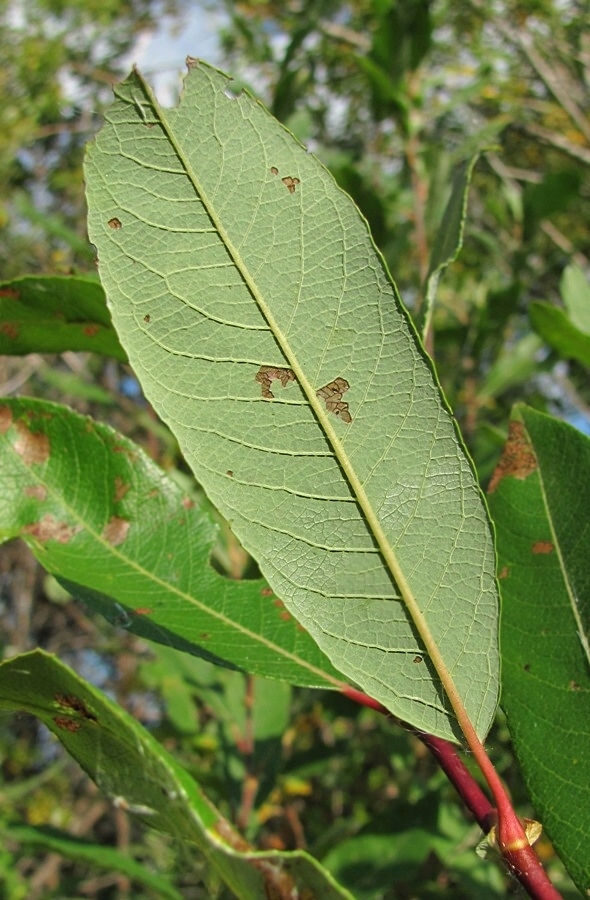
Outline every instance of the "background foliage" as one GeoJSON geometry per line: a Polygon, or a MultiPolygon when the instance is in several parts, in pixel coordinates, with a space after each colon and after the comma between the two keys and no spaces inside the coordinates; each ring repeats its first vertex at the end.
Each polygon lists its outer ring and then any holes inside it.
{"type": "MultiPolygon", "coordinates": [[[[224,68],[239,75],[284,123],[321,158],[361,208],[416,322],[431,322],[427,339],[443,387],[486,486],[506,436],[509,412],[515,398],[559,415],[589,431],[588,324],[583,315],[590,246],[587,210],[590,188],[590,51],[586,5],[553,0],[483,3],[304,0],[284,3],[229,3],[221,44],[224,68]],[[432,312],[425,301],[433,248],[456,164],[486,148],[473,173],[463,251],[441,280],[432,312]]],[[[473,837],[441,774],[411,738],[337,697],[303,690],[273,694],[273,724],[260,725],[247,712],[252,682],[147,644],[107,625],[44,578],[21,545],[12,543],[0,551],[3,650],[9,654],[41,644],[117,697],[198,772],[225,812],[261,847],[306,847],[337,865],[357,859],[356,894],[361,897],[505,896],[507,887],[500,869],[478,867],[470,848],[473,837]],[[387,857],[394,816],[411,844],[387,857]],[[257,753],[270,746],[276,771],[263,773],[257,753]]],[[[93,273],[93,253],[86,240],[80,155],[98,125],[101,106],[110,99],[109,83],[125,70],[136,36],[168,12],[182,19],[182,6],[144,2],[84,4],[36,1],[1,7],[0,126],[0,279],[35,273],[93,273]]],[[[52,825],[150,858],[161,871],[175,862],[183,897],[216,896],[218,885],[173,843],[149,833],[137,834],[122,811],[112,811],[28,718],[1,720],[3,818],[52,825]]],[[[59,355],[0,361],[3,390],[67,401],[137,439],[185,488],[190,484],[172,439],[146,408],[127,369],[116,361],[68,352],[59,355]]],[[[84,862],[33,849],[24,835],[5,844],[0,863],[6,897],[151,895],[112,868],[107,877],[84,862]]],[[[498,769],[529,812],[501,717],[489,742],[498,769]]],[[[235,576],[254,574],[251,562],[225,529],[216,554],[221,568],[235,576]]],[[[192,484],[195,500],[206,502],[192,484]]]]}

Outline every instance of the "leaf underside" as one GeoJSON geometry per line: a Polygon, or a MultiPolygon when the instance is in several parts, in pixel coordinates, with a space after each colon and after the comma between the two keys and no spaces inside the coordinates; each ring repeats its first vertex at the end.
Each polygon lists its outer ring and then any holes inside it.
{"type": "Polygon", "coordinates": [[[247,94],[232,96],[226,75],[191,60],[179,107],[163,111],[137,71],[116,88],[116,99],[86,160],[90,236],[98,251],[101,276],[117,332],[150,401],[175,434],[194,473],[278,594],[340,671],[401,718],[426,731],[455,740],[460,733],[375,538],[375,527],[380,528],[423,612],[480,737],[485,736],[496,709],[498,685],[497,612],[493,545],[485,509],[470,467],[406,315],[356,207],[317,160],[247,94]]]}

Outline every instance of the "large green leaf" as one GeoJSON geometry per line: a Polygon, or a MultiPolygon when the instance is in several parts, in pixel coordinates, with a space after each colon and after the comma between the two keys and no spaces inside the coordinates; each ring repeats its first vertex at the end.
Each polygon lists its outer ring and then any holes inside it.
{"type": "Polygon", "coordinates": [[[534,806],[571,875],[585,896],[590,888],[588,837],[590,830],[590,580],[588,576],[588,550],[590,543],[590,440],[570,426],[523,406],[516,409],[502,459],[490,484],[490,505],[496,525],[503,604],[502,623],[503,676],[502,697],[515,747],[534,806]]]}
{"type": "Polygon", "coordinates": [[[173,430],[195,474],[279,595],[337,667],[398,716],[429,732],[456,740],[460,731],[414,622],[429,630],[454,680],[480,737],[486,735],[496,707],[498,679],[497,612],[493,545],[485,509],[470,467],[416,337],[358,211],[317,160],[245,93],[235,97],[224,74],[191,60],[179,108],[163,111],[137,71],[116,89],[116,100],[86,160],[90,237],[99,250],[100,272],[116,329],[151,403],[173,430]],[[411,618],[401,597],[416,607],[411,618]]]}
{"type": "Polygon", "coordinates": [[[237,896],[246,900],[258,900],[263,896],[286,900],[293,897],[316,896],[333,900],[350,897],[315,860],[303,852],[254,852],[208,800],[199,786],[162,746],[124,710],[49,654],[36,650],[0,663],[0,708],[28,711],[42,720],[117,807],[136,815],[153,827],[194,843],[205,854],[237,896]]]}
{"type": "Polygon", "coordinates": [[[213,522],[135,444],[110,429],[57,404],[27,399],[0,402],[0,541],[21,536],[47,570],[56,576],[68,589],[115,623],[144,637],[254,673],[308,686],[342,687],[342,681],[326,657],[261,580],[238,582],[215,573],[208,560],[217,535],[213,522]]]}
{"type": "Polygon", "coordinates": [[[112,327],[101,285],[94,279],[86,277],[60,276],[28,276],[0,284],[0,353],[7,355],[23,355],[29,353],[59,353],[67,350],[97,352],[126,362],[126,356],[112,327]]]}

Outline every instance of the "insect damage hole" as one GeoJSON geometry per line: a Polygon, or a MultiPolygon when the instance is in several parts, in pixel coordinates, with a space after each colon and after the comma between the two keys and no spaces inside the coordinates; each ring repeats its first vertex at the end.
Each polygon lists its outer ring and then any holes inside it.
{"type": "Polygon", "coordinates": [[[122,226],[121,220],[116,217],[112,217],[107,223],[110,228],[114,230],[119,230],[122,226]]]}
{"type": "Polygon", "coordinates": [[[275,399],[271,389],[272,381],[276,379],[280,381],[282,387],[286,387],[290,381],[295,381],[295,376],[291,369],[269,366],[261,366],[258,372],[255,376],[255,380],[261,385],[262,398],[269,400],[275,399]]]}
{"type": "Polygon", "coordinates": [[[325,401],[327,411],[332,413],[348,424],[352,422],[352,418],[349,411],[349,406],[348,402],[342,401],[342,396],[350,387],[349,383],[343,377],[339,377],[318,390],[316,393],[319,398],[325,401]]]}
{"type": "Polygon", "coordinates": [[[301,183],[299,178],[290,176],[286,176],[281,179],[283,183],[288,189],[289,193],[294,194],[297,186],[301,183]]]}

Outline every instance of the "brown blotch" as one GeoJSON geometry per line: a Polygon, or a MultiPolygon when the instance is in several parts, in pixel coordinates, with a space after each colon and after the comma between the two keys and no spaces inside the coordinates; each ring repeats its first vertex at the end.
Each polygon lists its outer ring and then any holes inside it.
{"type": "Polygon", "coordinates": [[[114,546],[117,546],[125,541],[131,523],[127,520],[113,515],[103,530],[102,536],[106,541],[114,546]]]}
{"type": "Polygon", "coordinates": [[[115,494],[114,498],[115,502],[121,501],[126,494],[127,494],[131,487],[129,483],[125,483],[121,477],[117,476],[115,479],[115,494]]]}
{"type": "Polygon", "coordinates": [[[506,477],[513,477],[524,481],[537,467],[537,462],[527,437],[523,423],[516,421],[511,421],[509,425],[509,434],[501,457],[494,471],[488,487],[488,494],[493,493],[502,479],[506,477]]]}
{"type": "Polygon", "coordinates": [[[83,332],[85,336],[90,337],[94,337],[101,330],[99,325],[95,324],[91,324],[83,328],[83,332]]]}
{"type": "Polygon", "coordinates": [[[279,172],[278,168],[276,166],[272,166],[270,169],[271,174],[272,174],[275,176],[277,176],[279,172]]]}
{"type": "Polygon", "coordinates": [[[280,381],[281,385],[285,388],[290,381],[295,381],[295,376],[291,369],[268,366],[261,366],[254,379],[261,385],[262,397],[270,400],[274,399],[274,395],[271,390],[272,381],[276,379],[280,381]]]}
{"type": "Polygon", "coordinates": [[[0,298],[4,297],[9,299],[13,299],[17,300],[20,299],[20,292],[14,289],[10,288],[4,288],[0,290],[0,298]]]}
{"type": "Polygon", "coordinates": [[[119,230],[122,226],[121,220],[116,217],[112,217],[108,222],[108,226],[112,229],[115,230],[119,230]]]}
{"type": "Polygon", "coordinates": [[[78,731],[82,727],[82,723],[66,717],[64,716],[59,716],[52,719],[58,727],[62,729],[73,733],[78,731]]]}
{"type": "Polygon", "coordinates": [[[58,693],[54,695],[55,701],[61,706],[74,711],[86,719],[97,722],[96,716],[90,712],[84,702],[79,698],[74,695],[65,695],[58,693]]]}
{"type": "Polygon", "coordinates": [[[538,541],[533,544],[532,549],[532,553],[536,555],[547,555],[552,553],[555,549],[553,543],[549,541],[538,541]]]}
{"type": "Polygon", "coordinates": [[[152,608],[144,607],[139,607],[135,609],[134,608],[133,613],[136,615],[141,616],[145,615],[149,615],[153,613],[153,609],[152,608]]]}
{"type": "Polygon", "coordinates": [[[291,614],[287,611],[285,610],[280,613],[280,618],[284,621],[289,621],[291,618],[291,614]]]}
{"type": "Polygon", "coordinates": [[[317,391],[317,396],[325,401],[327,411],[333,413],[343,421],[348,424],[352,422],[352,418],[349,411],[349,403],[342,401],[342,394],[350,389],[349,383],[343,377],[339,377],[317,391]]]}
{"type": "Polygon", "coordinates": [[[419,655],[416,655],[413,659],[413,663],[417,664],[423,662],[423,657],[419,655]]]}
{"type": "Polygon", "coordinates": [[[274,593],[272,589],[268,587],[264,587],[260,592],[261,597],[268,597],[273,596],[274,593]]]}
{"type": "Polygon", "coordinates": [[[15,450],[19,454],[26,465],[38,464],[42,464],[46,462],[50,453],[50,442],[48,437],[45,433],[39,432],[32,432],[22,420],[16,422],[16,428],[18,435],[17,441],[15,443],[15,450]]]}
{"type": "Polygon", "coordinates": [[[16,340],[19,335],[19,330],[17,326],[13,323],[5,322],[0,325],[0,333],[4,334],[7,337],[12,340],[16,340]]]}
{"type": "Polygon", "coordinates": [[[195,505],[195,502],[189,497],[184,497],[181,502],[183,507],[188,510],[193,509],[195,505]]]}
{"type": "Polygon", "coordinates": [[[199,636],[199,639],[203,641],[209,641],[211,637],[210,633],[205,632],[201,632],[199,636]]]}
{"type": "Polygon", "coordinates": [[[51,540],[64,544],[69,542],[75,534],[75,529],[64,522],[56,521],[52,515],[47,514],[39,521],[28,525],[23,528],[23,533],[30,535],[41,542],[45,542],[51,540]]]}
{"type": "Polygon", "coordinates": [[[501,580],[505,579],[509,577],[510,571],[508,566],[504,566],[501,570],[498,575],[498,579],[501,580]]]}
{"type": "Polygon", "coordinates": [[[297,186],[301,183],[299,178],[290,176],[286,176],[281,179],[283,183],[288,189],[289,193],[294,194],[297,186]]]}
{"type": "Polygon", "coordinates": [[[150,314],[146,314],[143,318],[144,323],[148,324],[151,322],[151,318],[150,314]]]}
{"type": "Polygon", "coordinates": [[[47,496],[47,490],[44,486],[40,485],[32,485],[24,489],[24,494],[36,500],[40,501],[44,501],[47,496]]]}
{"type": "Polygon", "coordinates": [[[226,472],[226,476],[230,478],[234,478],[234,474],[232,470],[227,470],[226,472]]]}
{"type": "Polygon", "coordinates": [[[0,434],[6,433],[11,426],[13,421],[13,414],[11,408],[7,406],[0,406],[0,434]]]}
{"type": "Polygon", "coordinates": [[[573,680],[571,680],[568,685],[568,689],[571,691],[580,691],[581,687],[578,683],[573,680]]]}

